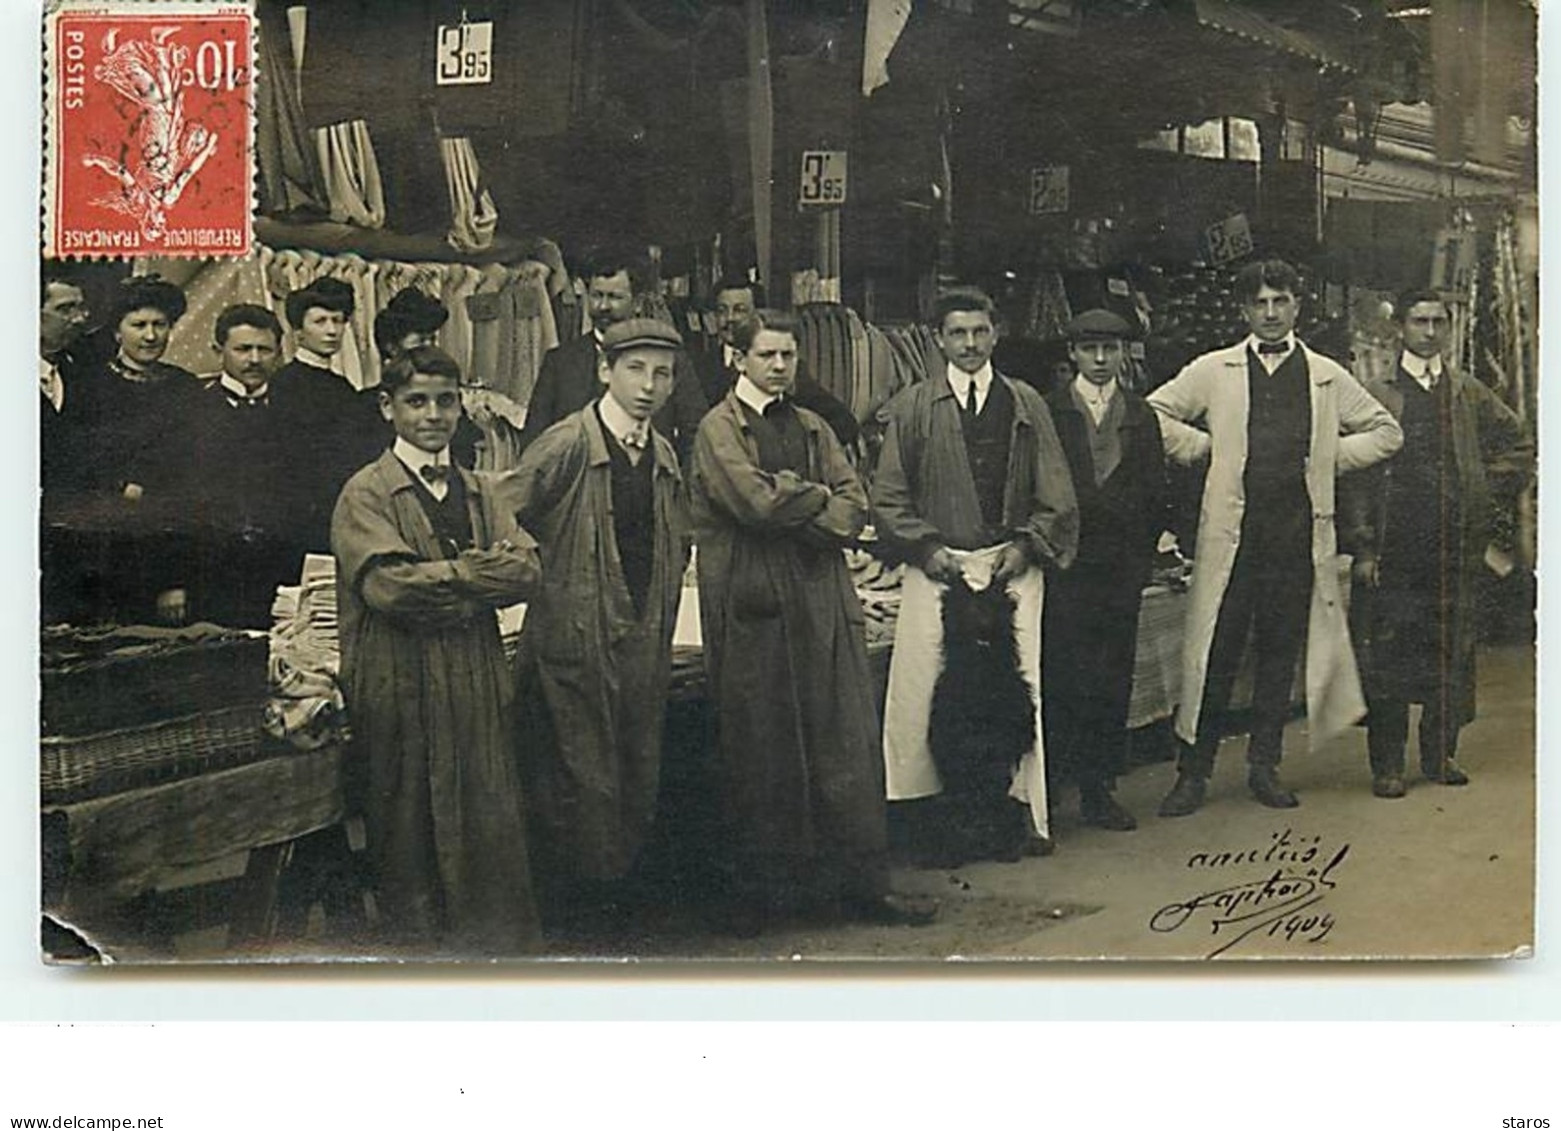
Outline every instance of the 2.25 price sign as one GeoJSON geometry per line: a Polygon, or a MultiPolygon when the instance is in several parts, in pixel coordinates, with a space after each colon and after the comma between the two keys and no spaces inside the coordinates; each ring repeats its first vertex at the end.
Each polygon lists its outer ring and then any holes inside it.
{"type": "Polygon", "coordinates": [[[837,207],[845,203],[847,192],[848,164],[846,151],[806,151],[802,154],[800,187],[798,202],[801,207],[837,207]]]}

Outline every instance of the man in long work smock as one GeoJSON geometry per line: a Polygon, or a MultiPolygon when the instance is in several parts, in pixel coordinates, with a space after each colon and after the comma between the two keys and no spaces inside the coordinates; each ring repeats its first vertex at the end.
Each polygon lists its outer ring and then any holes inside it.
{"type": "Polygon", "coordinates": [[[718,724],[720,785],[734,930],[750,935],[768,918],[814,897],[844,918],[903,923],[926,922],[934,908],[889,892],[885,801],[874,696],[866,652],[863,614],[841,552],[866,523],[867,495],[827,422],[791,401],[796,373],[796,322],[789,314],[761,310],[735,329],[731,344],[740,351],[737,382],[701,423],[694,451],[689,493],[700,547],[698,562],[704,655],[718,724]]]}
{"type": "Polygon", "coordinates": [[[511,685],[494,610],[526,600],[536,586],[539,566],[535,543],[500,504],[493,480],[452,465],[448,448],[461,412],[459,367],[446,353],[421,346],[386,367],[378,393],[384,415],[396,427],[395,443],[345,484],[333,515],[332,544],[336,559],[344,699],[352,720],[355,754],[367,761],[366,833],[382,917],[392,942],[454,955],[513,955],[536,950],[540,936],[527,859],[522,797],[511,748],[511,685]]]}
{"type": "Polygon", "coordinates": [[[672,326],[650,319],[628,319],[605,330],[597,399],[543,432],[506,479],[507,498],[518,519],[541,543],[542,587],[527,609],[516,670],[525,712],[516,741],[533,818],[539,880],[544,884],[544,918],[554,923],[615,908],[650,831],[658,800],[662,735],[671,666],[671,643],[689,547],[683,479],[670,441],[650,423],[671,392],[679,336],[672,326]]]}
{"type": "MultiPolygon", "coordinates": [[[[1030,702],[1028,748],[1016,755],[1008,794],[1027,809],[1028,820],[1001,821],[1014,832],[959,846],[958,825],[991,815],[945,811],[941,824],[950,856],[970,853],[1016,858],[1028,835],[1045,842],[1049,833],[1040,704],[1040,630],[1044,567],[1066,568],[1075,556],[1079,515],[1067,462],[1045,402],[1033,389],[994,372],[989,360],[997,337],[992,299],[978,290],[954,290],[942,296],[935,307],[936,339],[948,363],[892,399],[883,411],[888,423],[871,493],[873,518],[886,554],[908,563],[888,680],[883,743],[889,799],[927,798],[945,790],[929,738],[938,683],[950,675],[944,662],[944,604],[951,585],[981,592],[999,586],[1016,605],[1011,619],[1012,645],[1030,702]]],[[[971,686],[964,697],[971,724],[979,725],[988,705],[977,701],[983,689],[971,686]]]]}
{"type": "Polygon", "coordinates": [[[1335,479],[1390,457],[1402,445],[1402,432],[1393,418],[1343,367],[1303,345],[1293,332],[1300,310],[1298,273],[1282,260],[1264,260],[1243,268],[1235,285],[1252,333],[1238,344],[1198,357],[1147,398],[1159,414],[1168,458],[1190,465],[1208,460],[1183,648],[1182,696],[1175,722],[1181,748],[1177,782],[1160,807],[1161,816],[1189,815],[1202,805],[1247,636],[1251,633],[1254,671],[1248,756],[1248,787],[1258,802],[1272,808],[1294,808],[1299,801],[1277,776],[1297,661],[1304,649],[1309,737],[1317,745],[1356,722],[1365,710],[1340,592],[1335,514],[1335,479]]]}
{"type": "Polygon", "coordinates": [[[1070,466],[1080,511],[1079,549],[1071,568],[1049,575],[1043,619],[1043,677],[1047,749],[1054,785],[1066,773],[1078,782],[1084,824],[1125,832],[1136,827],[1136,819],[1113,798],[1114,778],[1123,768],[1141,599],[1169,513],[1164,454],[1156,415],[1142,398],[1119,383],[1132,331],[1125,319],[1098,308],[1079,314],[1068,327],[1069,350],[1076,372],[1073,379],[1053,390],[1046,398],[1070,466]]]}
{"type": "Polygon", "coordinates": [[[1366,692],[1368,748],[1375,796],[1394,799],[1405,795],[1404,767],[1410,704],[1420,703],[1419,756],[1424,779],[1456,787],[1470,780],[1456,758],[1460,728],[1475,718],[1476,588],[1490,541],[1494,493],[1511,496],[1525,481],[1534,454],[1519,419],[1488,386],[1453,367],[1443,356],[1451,324],[1447,303],[1435,291],[1413,291],[1400,297],[1397,308],[1404,349],[1392,374],[1365,386],[1398,420],[1405,433],[1404,447],[1381,466],[1341,482],[1342,539],[1355,558],[1350,621],[1366,692]]]}

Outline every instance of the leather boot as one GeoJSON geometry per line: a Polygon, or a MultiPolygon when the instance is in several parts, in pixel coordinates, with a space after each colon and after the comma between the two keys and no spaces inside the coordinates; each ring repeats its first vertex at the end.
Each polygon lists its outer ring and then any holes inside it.
{"type": "Polygon", "coordinates": [[[1190,815],[1204,804],[1207,778],[1181,771],[1173,788],[1161,803],[1158,812],[1161,817],[1176,817],[1190,815]]]}
{"type": "Polygon", "coordinates": [[[1254,798],[1261,804],[1271,808],[1282,809],[1295,808],[1300,804],[1296,795],[1281,784],[1276,767],[1269,765],[1252,765],[1249,770],[1248,784],[1254,798]]]}

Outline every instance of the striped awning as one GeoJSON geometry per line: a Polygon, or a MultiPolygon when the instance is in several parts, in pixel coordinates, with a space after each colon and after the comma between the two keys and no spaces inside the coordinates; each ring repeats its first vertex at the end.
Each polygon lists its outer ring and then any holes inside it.
{"type": "Polygon", "coordinates": [[[1316,35],[1281,26],[1251,9],[1226,0],[1196,0],[1196,14],[1200,25],[1258,45],[1313,61],[1325,68],[1352,73],[1357,69],[1341,52],[1316,35]]]}

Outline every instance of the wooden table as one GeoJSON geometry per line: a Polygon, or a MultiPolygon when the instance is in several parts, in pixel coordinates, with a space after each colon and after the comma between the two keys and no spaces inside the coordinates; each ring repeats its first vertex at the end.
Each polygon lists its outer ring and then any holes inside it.
{"type": "Polygon", "coordinates": [[[143,945],[142,933],[129,910],[137,898],[161,889],[185,870],[248,853],[248,862],[229,920],[229,946],[242,946],[269,938],[273,922],[278,882],[287,845],[298,838],[343,821],[343,751],[335,745],[309,752],[283,751],[241,766],[49,809],[55,842],[44,850],[68,853],[60,892],[46,893],[46,911],[67,924],[79,925],[102,947],[143,945]]]}

